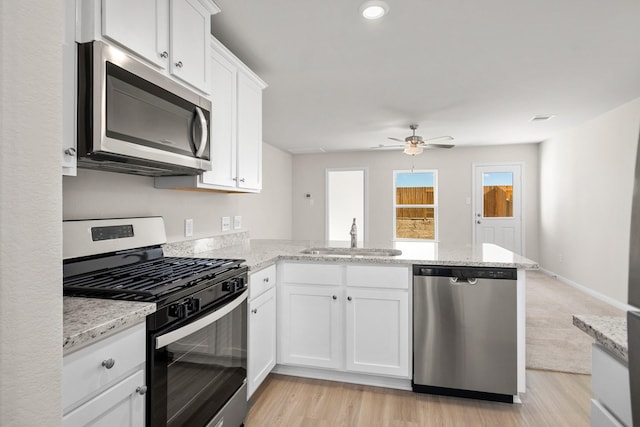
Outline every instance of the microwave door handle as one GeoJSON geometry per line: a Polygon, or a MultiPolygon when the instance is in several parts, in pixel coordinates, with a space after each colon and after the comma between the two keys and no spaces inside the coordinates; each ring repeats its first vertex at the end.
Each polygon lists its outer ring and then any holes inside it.
{"type": "Polygon", "coordinates": [[[245,301],[247,300],[248,292],[246,289],[239,297],[216,311],[206,316],[188,324],[180,328],[160,336],[156,337],[155,348],[159,349],[164,347],[214,323],[233,311],[245,301]]]}
{"type": "Polygon", "coordinates": [[[200,159],[203,154],[206,147],[208,132],[206,120],[204,114],[200,108],[196,106],[195,109],[202,131],[199,145],[195,156],[200,159]]]}

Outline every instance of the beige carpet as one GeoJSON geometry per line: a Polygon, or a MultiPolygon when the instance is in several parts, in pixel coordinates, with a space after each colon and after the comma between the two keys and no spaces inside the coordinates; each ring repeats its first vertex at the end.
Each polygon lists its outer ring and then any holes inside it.
{"type": "Polygon", "coordinates": [[[526,365],[527,368],[586,374],[591,374],[591,345],[594,340],[572,324],[572,314],[584,314],[608,316],[625,316],[624,312],[575,288],[561,282],[540,271],[528,271],[526,278],[526,365]]]}

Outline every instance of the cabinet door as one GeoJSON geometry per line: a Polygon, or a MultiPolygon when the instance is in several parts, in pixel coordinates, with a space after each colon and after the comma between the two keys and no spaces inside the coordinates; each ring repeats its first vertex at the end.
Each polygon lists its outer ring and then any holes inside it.
{"type": "Polygon", "coordinates": [[[248,396],[249,398],[260,385],[275,366],[276,360],[276,288],[272,288],[249,303],[248,324],[248,396]]]}
{"type": "Polygon", "coordinates": [[[278,302],[280,319],[278,325],[278,336],[279,348],[278,359],[279,363],[314,367],[331,368],[336,369],[341,367],[341,342],[342,338],[340,326],[341,322],[340,315],[341,294],[340,287],[299,285],[284,285],[278,302]]]}
{"type": "Polygon", "coordinates": [[[213,169],[203,174],[201,180],[205,184],[236,187],[236,168],[237,102],[236,92],[237,78],[237,70],[235,66],[216,51],[211,50],[211,72],[212,78],[211,97],[214,101],[212,105],[211,124],[211,150],[213,169]]]}
{"type": "Polygon", "coordinates": [[[262,185],[262,88],[255,82],[243,73],[238,73],[238,80],[238,182],[238,186],[245,189],[260,190],[262,185]]]}
{"type": "Polygon", "coordinates": [[[173,75],[206,93],[210,93],[210,54],[209,50],[210,30],[210,14],[198,0],[171,0],[170,31],[170,71],[173,75]]]}
{"type": "Polygon", "coordinates": [[[346,370],[366,373],[409,377],[409,324],[408,295],[406,291],[397,291],[377,290],[347,287],[346,314],[346,370]]]}
{"type": "Polygon", "coordinates": [[[168,0],[102,0],[102,32],[104,37],[116,42],[162,68],[166,68],[168,61],[168,0]]]}
{"type": "Polygon", "coordinates": [[[145,396],[138,393],[138,387],[144,386],[144,370],[139,370],[133,374],[76,409],[63,416],[63,426],[68,427],[82,426],[109,427],[117,426],[122,427],[142,427],[145,423],[145,396]]]}

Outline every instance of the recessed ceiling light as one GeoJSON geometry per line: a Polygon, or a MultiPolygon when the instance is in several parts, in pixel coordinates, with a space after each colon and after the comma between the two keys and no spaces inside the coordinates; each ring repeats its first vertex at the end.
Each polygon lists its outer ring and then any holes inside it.
{"type": "Polygon", "coordinates": [[[538,116],[534,116],[531,120],[533,122],[542,121],[546,121],[551,119],[555,117],[555,115],[536,115],[538,116]]]}
{"type": "Polygon", "coordinates": [[[370,20],[380,19],[388,12],[389,8],[388,4],[383,1],[371,0],[373,1],[368,1],[362,4],[360,11],[363,17],[370,20]]]}

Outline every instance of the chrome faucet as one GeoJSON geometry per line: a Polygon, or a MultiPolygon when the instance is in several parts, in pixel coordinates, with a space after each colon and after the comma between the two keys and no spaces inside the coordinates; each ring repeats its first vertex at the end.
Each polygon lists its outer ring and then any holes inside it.
{"type": "Polygon", "coordinates": [[[356,248],[357,246],[357,235],[356,218],[353,218],[353,221],[350,232],[351,240],[351,248],[356,248]]]}

